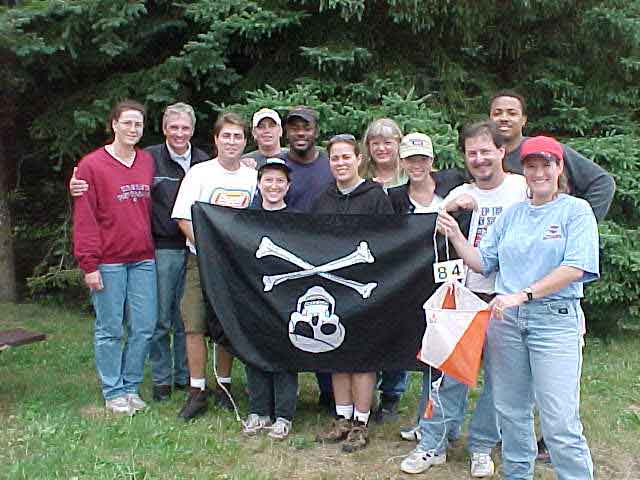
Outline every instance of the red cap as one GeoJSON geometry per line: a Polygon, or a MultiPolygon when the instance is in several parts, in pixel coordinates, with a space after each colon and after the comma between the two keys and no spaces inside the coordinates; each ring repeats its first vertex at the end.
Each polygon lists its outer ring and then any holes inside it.
{"type": "Polygon", "coordinates": [[[520,161],[524,160],[527,156],[538,155],[543,156],[552,155],[559,160],[563,160],[563,147],[558,141],[553,138],[545,136],[537,136],[528,138],[522,143],[520,155],[520,161]]]}

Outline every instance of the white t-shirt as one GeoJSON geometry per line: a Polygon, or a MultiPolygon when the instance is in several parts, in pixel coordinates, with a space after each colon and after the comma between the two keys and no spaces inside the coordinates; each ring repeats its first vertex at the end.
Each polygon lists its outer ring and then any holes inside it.
{"type": "MultiPolygon", "coordinates": [[[[217,159],[213,159],[195,165],[189,169],[182,182],[172,212],[172,218],[191,220],[191,207],[197,201],[206,202],[211,204],[236,208],[246,208],[250,205],[254,195],[257,183],[257,171],[241,165],[238,170],[230,171],[221,166],[217,159]]],[[[195,246],[187,239],[186,243],[192,253],[196,254],[195,246]]]]}
{"type": "Polygon", "coordinates": [[[414,208],[413,214],[424,213],[437,213],[439,208],[443,202],[443,198],[435,194],[434,195],[430,205],[428,206],[421,205],[409,196],[409,199],[414,208]]]}
{"type": "MultiPolygon", "coordinates": [[[[444,200],[445,204],[463,194],[469,194],[475,199],[479,208],[473,212],[469,232],[468,242],[477,248],[482,238],[498,216],[513,204],[526,200],[526,192],[527,186],[526,181],[522,175],[512,174],[507,174],[502,184],[491,190],[480,189],[476,184],[465,184],[454,188],[444,200]]],[[[466,286],[474,292],[487,293],[495,293],[494,288],[496,273],[492,273],[489,277],[485,277],[480,274],[467,269],[466,286]]]]}

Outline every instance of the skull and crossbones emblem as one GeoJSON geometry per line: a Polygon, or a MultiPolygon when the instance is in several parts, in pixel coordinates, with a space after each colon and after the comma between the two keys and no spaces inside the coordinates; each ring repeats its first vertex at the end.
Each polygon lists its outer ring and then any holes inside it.
{"type": "MultiPolygon", "coordinates": [[[[288,332],[291,343],[300,350],[315,353],[327,352],[336,349],[343,343],[345,336],[345,329],[339,318],[335,313],[336,303],[334,297],[322,287],[316,285],[308,289],[297,301],[297,309],[290,316],[288,332]]],[[[375,260],[369,249],[367,242],[361,242],[352,253],[319,266],[315,266],[272,242],[270,238],[263,237],[255,255],[258,259],[268,256],[273,256],[287,261],[301,268],[302,270],[281,274],[263,276],[264,291],[269,292],[276,286],[288,281],[317,275],[332,282],[346,286],[356,291],[366,300],[378,284],[374,282],[365,284],[335,275],[330,272],[361,263],[373,263],[375,260]]]]}
{"type": "Polygon", "coordinates": [[[302,350],[313,353],[320,353],[330,351],[339,347],[344,340],[345,330],[338,317],[335,313],[335,299],[323,288],[319,286],[314,286],[298,299],[297,310],[291,314],[288,328],[289,338],[293,345],[302,350]]]}
{"type": "Polygon", "coordinates": [[[269,237],[263,237],[255,255],[258,259],[267,256],[274,256],[285,260],[303,269],[302,270],[276,275],[263,276],[264,291],[271,291],[273,287],[287,281],[318,275],[326,279],[353,289],[359,293],[364,299],[369,298],[373,290],[377,287],[377,283],[373,282],[365,284],[328,273],[353,265],[363,263],[373,263],[375,260],[369,249],[367,242],[361,242],[356,249],[350,254],[319,266],[314,266],[272,242],[269,237]]]}

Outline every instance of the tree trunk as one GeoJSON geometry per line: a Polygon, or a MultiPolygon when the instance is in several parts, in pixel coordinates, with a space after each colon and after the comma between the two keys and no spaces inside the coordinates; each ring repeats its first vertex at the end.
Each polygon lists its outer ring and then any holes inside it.
{"type": "Polygon", "coordinates": [[[13,241],[11,217],[9,198],[10,185],[9,176],[14,169],[11,165],[4,144],[4,139],[0,134],[0,302],[16,302],[16,290],[15,265],[14,258],[13,241]]]}

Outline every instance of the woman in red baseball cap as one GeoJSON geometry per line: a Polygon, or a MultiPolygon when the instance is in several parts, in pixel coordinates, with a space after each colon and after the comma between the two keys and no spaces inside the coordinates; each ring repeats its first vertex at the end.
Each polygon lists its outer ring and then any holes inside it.
{"type": "Polygon", "coordinates": [[[447,233],[456,250],[470,268],[485,275],[497,270],[495,289],[498,294],[491,304],[493,315],[491,320],[494,333],[488,343],[494,368],[494,399],[502,432],[502,467],[505,478],[533,478],[536,449],[533,424],[534,400],[540,412],[541,427],[558,479],[593,479],[593,464],[579,417],[579,396],[582,353],[583,314],[580,305],[584,283],[595,280],[599,277],[598,254],[598,232],[594,213],[587,202],[564,193],[562,145],[548,136],[529,137],[522,145],[521,154],[524,175],[527,182],[529,200],[514,205],[501,215],[476,248],[468,245],[455,220],[446,213],[439,215],[438,226],[447,233]]]}

